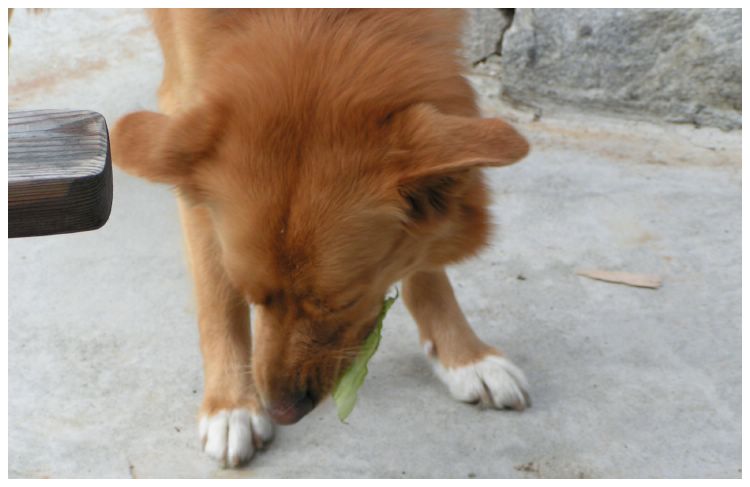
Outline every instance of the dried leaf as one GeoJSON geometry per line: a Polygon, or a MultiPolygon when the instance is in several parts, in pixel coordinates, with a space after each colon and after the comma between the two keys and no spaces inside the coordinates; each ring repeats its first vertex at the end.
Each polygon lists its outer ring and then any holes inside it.
{"type": "Polygon", "coordinates": [[[597,269],[591,269],[589,270],[577,270],[576,274],[593,279],[614,283],[627,285],[631,286],[655,289],[661,287],[661,278],[655,275],[641,274],[617,271],[609,271],[597,269]]]}

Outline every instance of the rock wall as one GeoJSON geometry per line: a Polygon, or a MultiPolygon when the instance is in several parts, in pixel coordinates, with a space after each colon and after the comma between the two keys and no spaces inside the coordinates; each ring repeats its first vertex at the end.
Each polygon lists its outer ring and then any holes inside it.
{"type": "Polygon", "coordinates": [[[741,9],[470,9],[466,40],[466,55],[474,67],[501,79],[503,98],[539,110],[563,106],[580,110],[604,112],[638,118],[656,118],[670,122],[719,127],[726,130],[741,128],[741,9]]]}

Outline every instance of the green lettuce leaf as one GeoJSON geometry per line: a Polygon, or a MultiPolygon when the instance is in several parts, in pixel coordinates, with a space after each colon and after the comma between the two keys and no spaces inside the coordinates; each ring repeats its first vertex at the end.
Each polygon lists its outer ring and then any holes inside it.
{"type": "Polygon", "coordinates": [[[336,404],[340,421],[344,422],[354,408],[357,398],[357,392],[362,385],[368,372],[367,364],[378,348],[380,341],[383,321],[388,311],[399,296],[397,288],[396,295],[385,299],[379,315],[377,319],[376,327],[366,340],[362,348],[352,364],[347,370],[339,379],[334,387],[333,398],[336,404]]]}

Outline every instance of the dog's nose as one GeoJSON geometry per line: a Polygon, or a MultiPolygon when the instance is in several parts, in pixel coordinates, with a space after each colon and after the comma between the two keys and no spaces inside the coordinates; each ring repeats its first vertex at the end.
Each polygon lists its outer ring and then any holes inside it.
{"type": "Polygon", "coordinates": [[[308,393],[303,393],[291,398],[272,402],[268,408],[269,414],[276,423],[283,425],[289,425],[295,423],[312,410],[315,406],[315,402],[313,396],[308,393]]]}

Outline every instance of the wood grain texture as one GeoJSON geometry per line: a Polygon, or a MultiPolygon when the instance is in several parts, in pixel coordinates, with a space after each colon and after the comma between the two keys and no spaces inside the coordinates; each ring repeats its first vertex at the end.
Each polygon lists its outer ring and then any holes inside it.
{"type": "Polygon", "coordinates": [[[96,112],[86,111],[40,110],[36,111],[10,112],[8,118],[8,237],[24,237],[77,232],[96,229],[104,225],[109,217],[112,201],[112,173],[108,131],[104,117],[96,112]]]}

